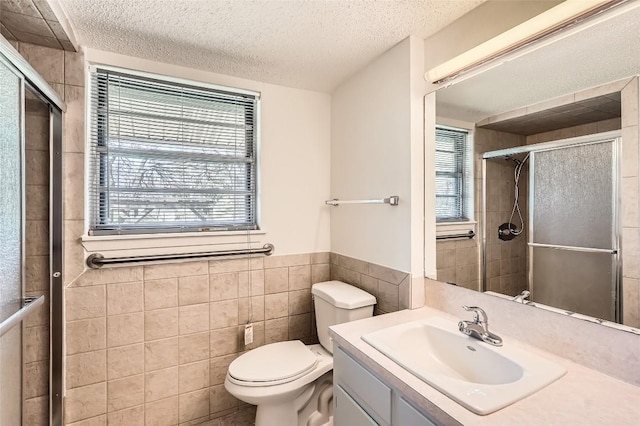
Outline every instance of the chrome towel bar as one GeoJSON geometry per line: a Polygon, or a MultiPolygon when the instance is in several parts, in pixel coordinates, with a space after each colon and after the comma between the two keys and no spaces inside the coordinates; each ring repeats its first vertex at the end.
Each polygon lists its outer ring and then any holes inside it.
{"type": "Polygon", "coordinates": [[[134,263],[164,260],[180,260],[215,257],[236,256],[259,254],[263,254],[267,256],[271,255],[276,248],[271,244],[267,243],[261,249],[249,249],[227,250],[208,252],[184,253],[165,255],[151,255],[105,258],[101,253],[94,253],[87,257],[86,262],[87,266],[93,269],[98,269],[105,265],[112,265],[134,263]]]}
{"type": "Polygon", "coordinates": [[[473,231],[469,231],[469,232],[465,234],[445,235],[440,236],[436,236],[436,240],[440,240],[455,239],[467,238],[471,239],[475,237],[476,233],[473,231]]]}
{"type": "Polygon", "coordinates": [[[380,199],[358,200],[344,200],[334,199],[325,201],[325,204],[334,206],[338,206],[341,204],[388,204],[392,206],[397,206],[399,203],[399,196],[389,196],[391,197],[380,199]]]}
{"type": "Polygon", "coordinates": [[[535,243],[530,242],[527,246],[533,247],[548,248],[552,249],[582,252],[599,253],[615,254],[619,253],[617,249],[604,249],[584,247],[574,246],[555,245],[551,244],[535,243]]]}

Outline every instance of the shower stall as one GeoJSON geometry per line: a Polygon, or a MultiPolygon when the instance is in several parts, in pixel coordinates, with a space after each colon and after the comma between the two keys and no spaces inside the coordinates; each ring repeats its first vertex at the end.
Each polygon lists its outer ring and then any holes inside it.
{"type": "MultiPolygon", "coordinates": [[[[483,291],[497,291],[515,297],[520,290],[530,291],[530,301],[607,320],[621,322],[622,306],[619,295],[621,275],[619,204],[619,168],[620,132],[616,131],[558,141],[522,146],[484,153],[482,163],[483,185],[482,230],[483,291]],[[523,251],[521,259],[522,274],[511,274],[506,284],[493,279],[491,251],[496,247],[523,251]],[[486,178],[496,174],[495,168],[510,167],[514,177],[507,186],[495,189],[495,181],[486,178]],[[495,197],[506,193],[514,201],[510,216],[505,217],[504,206],[501,213],[495,213],[495,197]],[[522,220],[517,215],[519,209],[522,213],[522,220]],[[496,214],[502,215],[497,221],[496,214]]],[[[516,269],[515,265],[505,265],[507,269],[516,269]]]]}
{"type": "Polygon", "coordinates": [[[0,258],[0,389],[0,426],[49,424],[62,425],[62,307],[63,266],[62,250],[63,232],[62,201],[62,114],[64,104],[59,97],[10,44],[0,37],[0,258]]]}

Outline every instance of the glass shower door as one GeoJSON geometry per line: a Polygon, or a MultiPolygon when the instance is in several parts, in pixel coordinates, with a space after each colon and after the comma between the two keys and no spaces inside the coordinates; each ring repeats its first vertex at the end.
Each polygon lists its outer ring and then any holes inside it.
{"type": "Polygon", "coordinates": [[[617,149],[618,139],[609,139],[531,152],[530,178],[531,192],[529,242],[529,277],[533,301],[547,305],[604,319],[615,321],[618,311],[616,306],[618,249],[617,232],[617,149]]]}
{"type": "Polygon", "coordinates": [[[21,425],[22,414],[22,326],[15,324],[16,315],[22,308],[23,227],[22,166],[22,99],[23,83],[21,78],[6,64],[0,58],[0,426],[21,425]]]}

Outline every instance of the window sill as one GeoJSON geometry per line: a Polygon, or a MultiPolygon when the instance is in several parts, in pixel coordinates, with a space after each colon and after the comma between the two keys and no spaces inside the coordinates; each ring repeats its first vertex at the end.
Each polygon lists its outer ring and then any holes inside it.
{"type": "Polygon", "coordinates": [[[476,232],[477,221],[466,221],[464,222],[442,222],[436,224],[436,237],[444,237],[465,236],[471,231],[476,232]]]}
{"type": "Polygon", "coordinates": [[[265,239],[266,233],[263,229],[254,231],[245,231],[211,232],[203,233],[199,232],[168,234],[109,235],[97,236],[82,235],[81,242],[88,254],[99,253],[106,257],[115,257],[153,255],[163,255],[204,252],[235,249],[260,248],[267,242],[265,239]]]}

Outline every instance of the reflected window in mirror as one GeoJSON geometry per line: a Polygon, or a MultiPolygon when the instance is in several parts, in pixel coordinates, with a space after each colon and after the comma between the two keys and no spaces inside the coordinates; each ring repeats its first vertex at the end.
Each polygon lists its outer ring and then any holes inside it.
{"type": "Polygon", "coordinates": [[[468,222],[473,220],[473,181],[472,162],[473,150],[471,134],[469,130],[438,125],[436,129],[436,219],[439,224],[446,224],[458,222],[468,222]]]}

